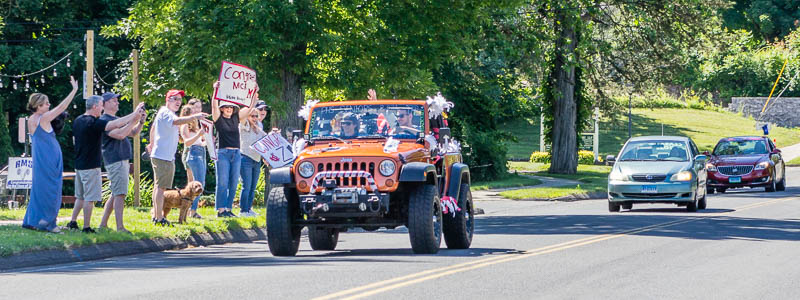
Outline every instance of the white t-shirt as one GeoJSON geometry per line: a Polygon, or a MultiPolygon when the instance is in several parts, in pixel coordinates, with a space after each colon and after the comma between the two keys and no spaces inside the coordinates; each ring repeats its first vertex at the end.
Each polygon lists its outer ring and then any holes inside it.
{"type": "Polygon", "coordinates": [[[177,117],[174,112],[163,105],[159,110],[155,118],[153,128],[150,130],[155,130],[155,132],[151,157],[168,161],[174,161],[179,139],[179,128],[173,124],[174,121],[177,117]]]}

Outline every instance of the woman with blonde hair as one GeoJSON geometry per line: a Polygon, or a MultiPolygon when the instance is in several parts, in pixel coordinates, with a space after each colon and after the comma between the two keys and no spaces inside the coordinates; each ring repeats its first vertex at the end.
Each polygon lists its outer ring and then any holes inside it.
{"type": "Polygon", "coordinates": [[[70,76],[72,91],[55,108],[51,109],[48,97],[40,93],[34,93],[30,95],[27,107],[34,113],[27,120],[28,132],[32,132],[31,136],[33,167],[32,186],[29,203],[27,207],[22,227],[28,229],[41,230],[56,233],[61,232],[56,225],[56,220],[61,204],[62,178],[63,167],[62,152],[51,123],[56,117],[66,110],[76,94],[78,87],[77,81],[70,76]]]}
{"type": "MultiPolygon", "coordinates": [[[[187,179],[189,182],[194,181],[199,181],[205,188],[206,164],[206,153],[205,142],[203,138],[203,131],[198,120],[195,120],[191,122],[180,126],[180,136],[184,144],[182,159],[187,172],[187,179]]],[[[181,110],[180,117],[189,116],[202,112],[202,105],[201,101],[195,98],[188,101],[181,110]]],[[[190,211],[188,216],[199,219],[203,217],[196,212],[200,196],[198,195],[193,201],[190,211]]]]}

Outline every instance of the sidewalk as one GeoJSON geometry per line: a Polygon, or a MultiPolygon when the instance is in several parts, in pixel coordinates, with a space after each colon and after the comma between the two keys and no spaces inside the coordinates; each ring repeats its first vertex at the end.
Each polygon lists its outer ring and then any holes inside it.
{"type": "Polygon", "coordinates": [[[782,148],[780,148],[783,158],[784,162],[787,162],[795,158],[800,157],[800,143],[793,145],[782,148]]]}

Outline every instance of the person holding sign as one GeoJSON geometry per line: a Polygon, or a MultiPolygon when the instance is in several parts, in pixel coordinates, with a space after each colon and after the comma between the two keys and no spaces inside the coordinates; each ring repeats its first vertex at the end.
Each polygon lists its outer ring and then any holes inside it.
{"type": "MultiPolygon", "coordinates": [[[[187,171],[187,182],[198,181],[205,187],[206,167],[206,141],[202,138],[204,134],[199,121],[194,120],[187,124],[181,125],[180,130],[180,135],[184,145],[182,160],[187,171]]],[[[191,99],[181,110],[180,116],[185,117],[202,112],[202,104],[200,100],[196,99],[191,99]]],[[[193,201],[188,215],[193,218],[201,219],[203,217],[196,212],[200,197],[199,194],[193,201]]]]}
{"type": "Polygon", "coordinates": [[[260,154],[249,147],[267,134],[263,130],[263,120],[266,115],[266,110],[267,106],[264,101],[258,101],[246,121],[239,124],[240,136],[240,148],[242,153],[241,162],[241,168],[242,188],[239,201],[241,210],[240,215],[244,217],[258,216],[259,215],[251,210],[255,194],[255,190],[261,173],[262,164],[260,154]]]}
{"type": "Polygon", "coordinates": [[[175,168],[174,161],[179,139],[179,130],[178,126],[189,123],[192,121],[205,118],[207,114],[201,112],[185,117],[179,117],[175,114],[180,108],[185,92],[181,90],[173,90],[167,92],[165,99],[165,106],[161,107],[152,122],[150,133],[150,142],[146,148],[150,155],[154,174],[153,201],[154,211],[153,222],[157,225],[167,226],[172,225],[164,218],[163,211],[164,192],[167,188],[171,188],[173,184],[174,174],[175,168]]]}
{"type": "MultiPolygon", "coordinates": [[[[212,99],[212,117],[217,133],[218,146],[216,168],[216,197],[215,206],[218,217],[237,217],[232,211],[233,202],[238,185],[241,165],[241,160],[239,124],[247,121],[247,119],[251,111],[250,107],[239,109],[238,105],[227,101],[219,102],[216,97],[212,99]]],[[[221,82],[217,81],[213,86],[216,94],[221,87],[221,82]]],[[[257,97],[257,92],[252,95],[257,97]]]]}
{"type": "Polygon", "coordinates": [[[40,93],[34,93],[30,95],[27,108],[33,112],[27,122],[28,132],[32,132],[31,138],[32,148],[33,167],[32,186],[37,188],[31,189],[29,201],[22,224],[23,228],[59,233],[60,229],[55,225],[61,202],[63,162],[60,146],[50,122],[64,112],[72,101],[78,89],[78,82],[70,76],[71,92],[51,111],[48,96],[40,93]]]}

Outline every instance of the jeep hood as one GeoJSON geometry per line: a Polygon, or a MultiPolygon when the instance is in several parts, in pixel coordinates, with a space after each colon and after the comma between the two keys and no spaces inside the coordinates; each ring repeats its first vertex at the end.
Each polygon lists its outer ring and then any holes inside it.
{"type": "Polygon", "coordinates": [[[298,159],[305,159],[313,157],[325,158],[332,157],[396,157],[398,153],[405,153],[423,149],[422,145],[412,142],[401,142],[398,146],[397,151],[386,153],[383,151],[384,147],[384,142],[367,142],[347,144],[339,142],[337,143],[323,143],[319,142],[312,146],[308,146],[298,155],[298,159]]]}

